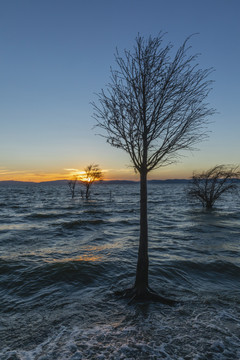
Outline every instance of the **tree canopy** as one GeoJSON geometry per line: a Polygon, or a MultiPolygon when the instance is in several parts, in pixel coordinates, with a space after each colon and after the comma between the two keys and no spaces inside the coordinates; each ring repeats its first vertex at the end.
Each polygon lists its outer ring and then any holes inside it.
{"type": "Polygon", "coordinates": [[[90,194],[90,188],[94,182],[100,181],[104,178],[103,177],[102,171],[98,165],[94,164],[89,164],[84,170],[84,174],[79,178],[79,182],[84,185],[86,189],[85,196],[87,198],[89,198],[90,194]]]}
{"type": "Polygon", "coordinates": [[[117,70],[111,69],[111,79],[106,91],[102,90],[98,95],[99,105],[93,104],[95,111],[94,116],[97,121],[98,126],[107,132],[107,142],[116,147],[121,148],[129,154],[135,169],[140,173],[143,163],[146,163],[147,172],[161,166],[170,164],[176,160],[179,150],[187,150],[192,149],[193,145],[201,140],[206,136],[205,125],[209,116],[215,112],[205,101],[211,88],[212,81],[208,79],[212,69],[200,70],[197,63],[198,54],[188,55],[190,48],[189,44],[190,36],[185,40],[172,59],[173,47],[171,43],[163,46],[163,34],[156,37],[150,37],[146,40],[138,34],[133,51],[125,50],[123,58],[116,50],[115,58],[117,70]]]}

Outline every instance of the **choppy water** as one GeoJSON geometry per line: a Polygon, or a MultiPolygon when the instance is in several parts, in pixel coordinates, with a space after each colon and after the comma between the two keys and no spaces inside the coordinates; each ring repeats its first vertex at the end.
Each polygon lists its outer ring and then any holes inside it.
{"type": "Polygon", "coordinates": [[[149,225],[150,285],[161,294],[180,301],[174,308],[159,304],[139,304],[127,305],[127,301],[114,298],[113,291],[133,283],[135,271],[139,229],[139,184],[125,185],[96,185],[91,200],[85,201],[78,197],[72,200],[67,185],[24,184],[16,186],[0,186],[0,359],[12,360],[119,359],[174,359],[205,360],[240,359],[240,200],[229,197],[222,198],[214,211],[206,212],[198,204],[188,204],[183,184],[149,184],[149,225]]]}

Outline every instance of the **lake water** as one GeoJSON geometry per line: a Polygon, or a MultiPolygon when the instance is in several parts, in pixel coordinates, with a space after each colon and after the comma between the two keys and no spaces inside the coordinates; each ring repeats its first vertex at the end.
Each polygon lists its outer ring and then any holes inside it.
{"type": "Polygon", "coordinates": [[[139,231],[139,184],[121,185],[100,184],[93,186],[92,198],[88,201],[81,199],[79,187],[76,199],[72,199],[67,185],[28,184],[0,185],[0,360],[32,360],[131,359],[221,360],[226,359],[240,360],[240,199],[228,195],[218,202],[215,211],[204,211],[200,204],[190,204],[187,199],[184,184],[149,184],[149,234],[150,286],[160,294],[178,301],[177,305],[173,307],[156,303],[144,303],[128,305],[126,301],[115,297],[113,292],[133,284],[136,266],[139,231]]]}

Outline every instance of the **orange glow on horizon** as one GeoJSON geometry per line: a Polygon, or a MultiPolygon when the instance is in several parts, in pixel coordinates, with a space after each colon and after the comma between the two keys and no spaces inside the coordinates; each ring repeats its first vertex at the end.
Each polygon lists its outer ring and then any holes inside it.
{"type": "Polygon", "coordinates": [[[25,172],[23,173],[19,172],[15,172],[11,174],[7,173],[5,174],[0,174],[0,181],[15,181],[30,182],[34,182],[36,183],[48,181],[65,180],[69,178],[66,175],[57,173],[31,173],[25,172]]]}
{"type": "MultiPolygon", "coordinates": [[[[48,172],[40,171],[36,172],[32,171],[16,171],[0,168],[0,181],[12,181],[33,182],[37,183],[42,182],[62,180],[71,180],[77,177],[78,179],[82,178],[84,180],[89,181],[92,179],[84,179],[83,174],[84,176],[85,172],[78,169],[65,169],[60,172],[48,172]]],[[[156,179],[164,180],[169,179],[175,179],[190,178],[192,175],[192,170],[188,168],[177,169],[164,168],[151,172],[148,177],[149,180],[156,179]]],[[[124,180],[139,181],[139,174],[136,174],[132,168],[122,169],[108,169],[102,170],[103,174],[104,174],[103,181],[120,180],[124,180]]]]}

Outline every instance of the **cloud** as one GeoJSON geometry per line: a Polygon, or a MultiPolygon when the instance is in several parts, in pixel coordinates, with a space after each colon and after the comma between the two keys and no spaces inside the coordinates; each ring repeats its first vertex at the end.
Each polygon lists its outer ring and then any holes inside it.
{"type": "Polygon", "coordinates": [[[3,167],[0,167],[0,181],[8,180],[23,181],[39,182],[43,181],[60,180],[66,179],[66,174],[63,173],[65,172],[59,172],[51,173],[44,171],[40,171],[35,169],[19,170],[14,170],[3,167]]]}
{"type": "Polygon", "coordinates": [[[71,168],[65,168],[64,171],[79,171],[79,169],[71,168]]]}
{"type": "Polygon", "coordinates": [[[15,174],[24,173],[24,171],[16,171],[10,170],[6,168],[0,167],[0,175],[8,175],[15,174]]]}

